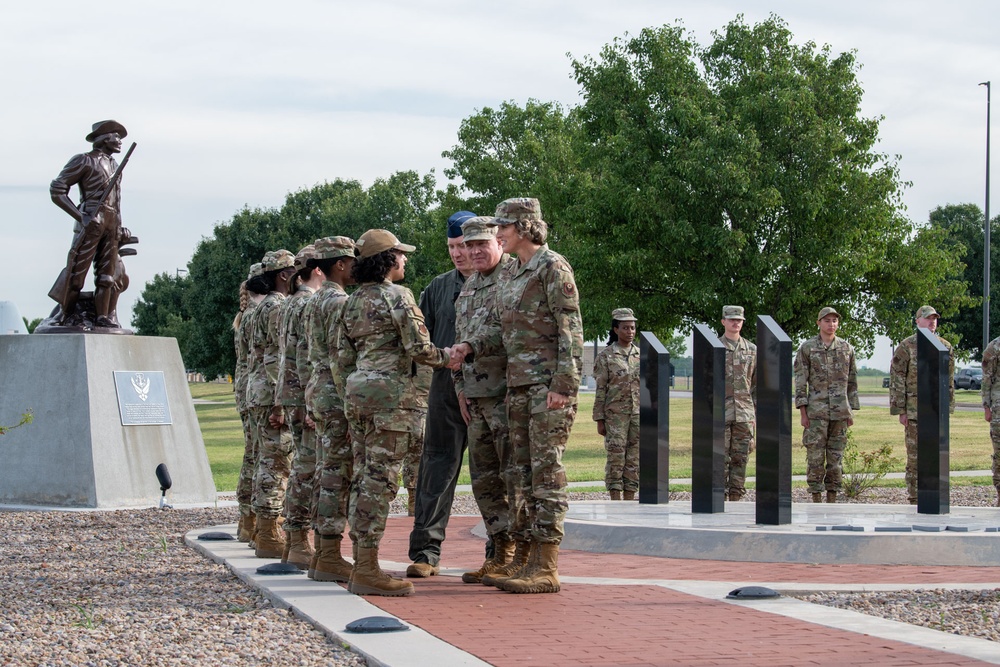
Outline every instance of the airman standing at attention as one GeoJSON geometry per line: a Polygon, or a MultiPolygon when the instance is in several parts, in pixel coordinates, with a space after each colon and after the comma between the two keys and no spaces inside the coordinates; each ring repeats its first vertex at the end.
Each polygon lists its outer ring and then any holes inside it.
{"type": "Polygon", "coordinates": [[[990,434],[993,448],[992,463],[993,484],[997,491],[997,506],[1000,507],[1000,337],[994,339],[987,345],[982,358],[982,368],[983,374],[981,392],[985,419],[990,425],[990,434]]]}
{"type": "Polygon", "coordinates": [[[295,274],[294,257],[288,250],[282,250],[266,253],[262,261],[264,271],[263,278],[268,294],[254,310],[252,326],[252,346],[248,364],[248,402],[257,444],[257,464],[254,471],[252,501],[253,511],[257,518],[257,531],[255,541],[255,556],[262,558],[279,558],[283,555],[284,541],[277,521],[282,510],[289,471],[291,451],[291,437],[283,421],[275,418],[273,411],[277,403],[276,389],[280,354],[279,339],[281,304],[287,297],[295,274]]]}
{"type": "Polygon", "coordinates": [[[295,258],[295,291],[282,305],[281,323],[279,331],[280,350],[278,380],[276,388],[278,404],[271,414],[288,425],[291,434],[293,455],[284,505],[285,552],[282,559],[301,569],[307,569],[314,553],[310,536],[312,488],[316,465],[316,439],[315,424],[306,412],[304,395],[311,370],[308,358],[308,341],[305,330],[304,309],[311,297],[322,284],[324,276],[317,268],[309,268],[308,263],[315,255],[315,248],[311,244],[300,249],[295,258]]]}
{"type": "Polygon", "coordinates": [[[638,322],[630,308],[618,308],[613,311],[609,345],[597,355],[594,366],[596,388],[593,416],[599,434],[604,436],[607,456],[604,482],[612,500],[629,500],[635,500],[639,485],[639,379],[640,365],[639,348],[634,342],[638,322]]]}
{"type": "Polygon", "coordinates": [[[244,454],[237,485],[237,500],[240,512],[237,535],[237,539],[242,542],[251,542],[255,528],[255,516],[252,511],[252,480],[256,462],[255,438],[253,432],[247,395],[248,389],[251,324],[253,311],[267,293],[261,278],[263,271],[262,264],[258,262],[251,266],[246,282],[241,287],[241,311],[233,321],[236,364],[234,375],[234,389],[237,407],[240,415],[244,434],[244,454]],[[244,292],[247,300],[244,306],[244,292]]]}
{"type": "Polygon", "coordinates": [[[332,370],[337,361],[338,350],[333,346],[333,330],[348,299],[346,287],[355,283],[351,277],[356,250],[353,240],[343,236],[321,238],[315,242],[315,258],[308,260],[308,265],[319,270],[325,278],[320,288],[307,303],[303,316],[306,320],[307,351],[312,370],[305,389],[306,407],[315,425],[317,440],[316,467],[313,488],[312,514],[315,550],[307,576],[318,581],[349,582],[352,565],[341,556],[341,545],[346,524],[354,466],[354,454],[342,397],[335,386],[332,370]]]}
{"type": "Polygon", "coordinates": [[[803,443],[807,451],[807,483],[813,502],[822,502],[822,491],[826,489],[826,503],[835,503],[842,488],[842,461],[849,426],[853,425],[853,410],[860,409],[858,393],[856,362],[853,348],[848,342],[836,336],[840,318],[839,314],[833,307],[825,307],[820,310],[817,321],[819,334],[803,343],[798,350],[794,364],[795,392],[795,405],[800,409],[800,420],[803,427],[803,443]]]}
{"type": "Polygon", "coordinates": [[[725,333],[720,339],[726,349],[726,390],[725,411],[726,487],[729,501],[740,500],[745,494],[746,469],[749,453],[754,449],[756,390],[756,346],[740,336],[744,320],[744,309],[740,306],[724,306],[722,323],[725,333]]]}
{"type": "MultiPolygon", "coordinates": [[[[904,427],[907,460],[905,472],[909,504],[917,504],[917,422],[918,418],[917,401],[917,335],[914,334],[902,341],[895,350],[890,367],[890,415],[899,415],[899,421],[904,427]]],[[[925,304],[916,311],[915,320],[917,327],[927,329],[936,335],[939,315],[933,307],[925,304]]],[[[951,343],[937,335],[939,341],[949,349],[949,367],[950,411],[954,411],[955,404],[954,391],[954,356],[951,343]]]]}

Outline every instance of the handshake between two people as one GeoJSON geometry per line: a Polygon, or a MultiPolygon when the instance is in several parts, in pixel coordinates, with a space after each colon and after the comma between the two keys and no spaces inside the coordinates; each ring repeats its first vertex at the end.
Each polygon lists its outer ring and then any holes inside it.
{"type": "Polygon", "coordinates": [[[452,370],[459,370],[466,359],[473,351],[471,347],[468,343],[460,343],[454,346],[444,348],[444,351],[449,355],[450,359],[446,367],[452,370]]]}
{"type": "MultiPolygon", "coordinates": [[[[454,370],[458,370],[466,360],[468,356],[472,354],[473,350],[469,344],[463,342],[448,348],[444,349],[450,356],[450,360],[446,367],[454,370]]],[[[548,391],[546,398],[546,405],[547,409],[560,409],[570,407],[573,405],[572,397],[552,391],[548,391]]],[[[466,408],[462,404],[463,417],[468,425],[469,420],[466,414],[466,408]]],[[[464,403],[464,396],[461,396],[459,401],[464,403]]]]}

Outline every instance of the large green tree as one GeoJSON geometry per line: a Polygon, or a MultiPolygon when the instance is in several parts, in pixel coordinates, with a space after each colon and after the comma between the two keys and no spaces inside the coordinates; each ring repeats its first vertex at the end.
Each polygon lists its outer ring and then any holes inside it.
{"type": "Polygon", "coordinates": [[[437,196],[434,177],[407,171],[376,180],[367,190],[357,181],[340,179],[290,193],[281,209],[242,209],[230,220],[215,227],[212,236],[200,242],[189,265],[190,288],[185,303],[193,323],[185,358],[186,365],[211,377],[231,373],[235,363],[231,323],[238,306],[239,285],[245,279],[249,266],[260,259],[267,250],[286,248],[294,252],[318,238],[333,235],[345,235],[355,239],[370,228],[387,228],[404,241],[419,246],[407,268],[407,283],[417,292],[438,273],[450,268],[445,241],[445,224],[440,212],[432,208],[437,196]]]}
{"type": "Polygon", "coordinates": [[[543,213],[549,225],[558,226],[551,213],[566,209],[567,198],[579,173],[578,158],[573,142],[577,127],[575,117],[566,113],[560,104],[529,100],[522,108],[512,102],[502,102],[498,108],[485,107],[462,121],[458,133],[458,144],[441,154],[452,161],[453,166],[444,173],[450,178],[459,178],[471,194],[464,202],[479,215],[492,215],[498,203],[510,197],[531,196],[539,198],[543,203],[543,213]]]}
{"type": "MultiPolygon", "coordinates": [[[[951,204],[934,209],[929,216],[930,227],[944,232],[946,244],[957,252],[963,253],[964,271],[950,277],[967,285],[971,300],[961,308],[945,324],[950,332],[955,334],[956,344],[961,352],[975,359],[981,359],[983,349],[983,311],[982,302],[984,290],[984,214],[978,205],[967,203],[957,205],[951,204]]],[[[991,257],[1000,257],[1000,216],[991,219],[991,257]]],[[[991,338],[998,333],[995,323],[1000,322],[1000,303],[991,297],[990,306],[991,338]]],[[[1000,291],[1000,265],[991,261],[991,296],[995,289],[1000,291]]]]}
{"type": "Polygon", "coordinates": [[[872,348],[875,334],[901,330],[894,316],[913,300],[937,299],[946,317],[963,304],[962,284],[947,278],[961,272],[959,257],[940,235],[919,229],[902,214],[902,191],[896,160],[877,151],[879,119],[862,117],[859,66],[852,52],[835,54],[810,42],[798,45],[783,20],[774,16],[752,27],[737,17],[702,48],[680,25],[646,29],[608,44],[597,56],[573,60],[573,71],[583,96],[581,106],[568,110],[530,100],[522,109],[508,102],[497,111],[486,109],[464,121],[457,146],[447,153],[468,189],[488,200],[511,195],[496,189],[497,182],[541,198],[546,219],[555,222],[559,247],[576,268],[588,339],[603,334],[612,307],[634,306],[643,329],[665,334],[701,322],[716,323],[726,302],[744,305],[751,317],[745,332],[753,336],[753,314],[771,314],[793,339],[814,334],[818,308],[833,304],[847,316],[844,330],[864,353],[872,348]]]}
{"type": "Polygon", "coordinates": [[[189,358],[188,347],[193,330],[193,323],[186,302],[193,282],[188,275],[182,276],[178,274],[160,273],[144,286],[142,294],[135,304],[131,324],[137,334],[147,336],[160,336],[176,338],[183,357],[189,358]]]}

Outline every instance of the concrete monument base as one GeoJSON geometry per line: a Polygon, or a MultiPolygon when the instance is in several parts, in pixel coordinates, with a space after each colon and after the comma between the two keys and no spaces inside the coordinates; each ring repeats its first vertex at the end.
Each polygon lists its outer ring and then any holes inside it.
{"type": "Polygon", "coordinates": [[[790,522],[780,525],[757,523],[755,502],[727,502],[724,514],[693,514],[690,501],[677,501],[657,506],[623,502],[593,501],[571,503],[566,518],[563,548],[597,552],[727,561],[830,564],[1000,566],[1000,509],[973,507],[954,508],[948,515],[921,515],[913,505],[839,504],[792,504],[790,522]]]}
{"type": "Polygon", "coordinates": [[[156,506],[162,493],[154,470],[161,463],[166,465],[173,483],[166,500],[181,503],[214,503],[216,492],[177,343],[173,338],[53,334],[0,336],[0,424],[13,425],[24,411],[32,410],[34,422],[0,436],[0,504],[78,508],[106,508],[156,506]]]}

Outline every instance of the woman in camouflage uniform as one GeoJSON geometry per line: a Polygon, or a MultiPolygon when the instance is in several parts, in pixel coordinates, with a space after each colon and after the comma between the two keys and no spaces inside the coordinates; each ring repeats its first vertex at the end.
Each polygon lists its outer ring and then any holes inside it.
{"type": "Polygon", "coordinates": [[[505,251],[518,256],[509,281],[501,288],[497,305],[486,324],[476,336],[455,346],[455,358],[460,361],[473,352],[476,357],[505,349],[507,356],[507,410],[510,442],[530,525],[527,530],[515,532],[515,557],[510,564],[481,578],[483,583],[517,593],[552,593],[561,590],[557,569],[565,515],[568,508],[567,479],[562,457],[577,410],[577,398],[582,372],[583,328],[573,270],[566,259],[546,246],[547,230],[537,198],[516,198],[503,201],[496,209],[497,237],[505,251]]]}
{"type": "Polygon", "coordinates": [[[609,345],[597,355],[594,366],[596,389],[593,416],[599,434],[604,436],[607,455],[605,483],[612,500],[626,500],[634,500],[639,486],[638,466],[639,462],[639,373],[640,369],[639,348],[634,342],[637,326],[632,309],[620,308],[613,311],[609,345]]]}
{"type": "Polygon", "coordinates": [[[261,277],[267,289],[267,294],[254,310],[251,325],[247,401],[252,422],[252,432],[256,441],[256,464],[253,472],[252,497],[253,512],[256,516],[255,555],[260,558],[281,558],[285,541],[279,523],[288,477],[291,453],[291,439],[287,426],[274,418],[273,411],[278,399],[275,393],[279,367],[279,331],[281,304],[287,297],[295,271],[294,256],[289,251],[282,249],[266,253],[262,261],[264,272],[261,277]]]}
{"type": "Polygon", "coordinates": [[[255,516],[252,511],[252,479],[256,456],[247,396],[248,380],[248,365],[252,317],[253,310],[264,297],[267,290],[259,278],[263,274],[262,263],[254,263],[251,268],[246,282],[242,283],[240,289],[240,310],[233,322],[236,363],[234,374],[234,388],[236,403],[243,427],[245,444],[245,450],[237,487],[237,497],[240,514],[237,534],[239,541],[248,542],[252,539],[255,526],[255,516]]]}
{"type": "Polygon", "coordinates": [[[409,288],[393,284],[405,276],[406,253],[414,251],[415,247],[401,243],[387,230],[369,230],[358,239],[359,256],[352,269],[352,277],[360,286],[348,299],[336,328],[334,347],[339,350],[334,379],[345,401],[345,411],[355,440],[363,443],[363,460],[356,466],[349,512],[351,535],[359,547],[348,587],[352,593],[395,596],[410,595],[414,590],[412,583],[389,576],[381,570],[378,561],[378,547],[384,531],[390,503],[397,493],[401,465],[415,438],[422,433],[426,407],[425,390],[418,379],[416,364],[422,364],[437,368],[449,366],[449,350],[438,349],[430,341],[423,316],[409,288]]]}

